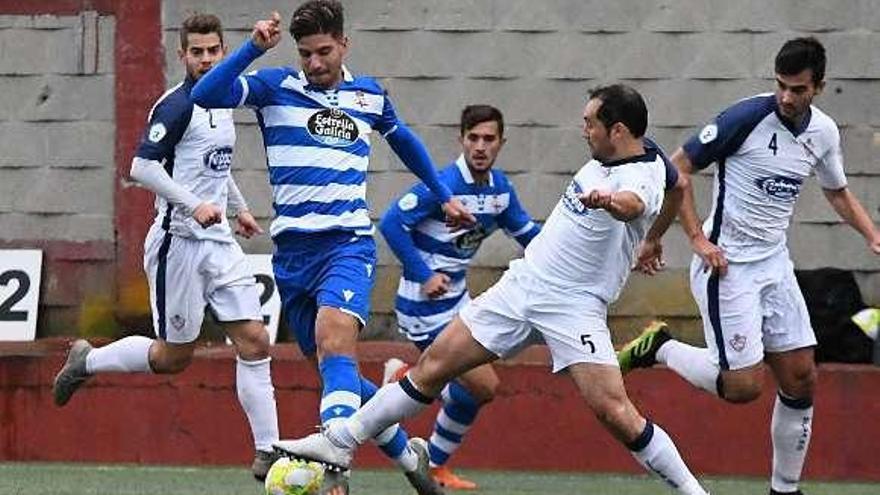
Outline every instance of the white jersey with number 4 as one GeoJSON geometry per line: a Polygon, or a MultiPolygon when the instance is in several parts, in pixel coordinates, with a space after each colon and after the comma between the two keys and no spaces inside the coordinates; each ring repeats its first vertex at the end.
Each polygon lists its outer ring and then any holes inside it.
{"type": "Polygon", "coordinates": [[[762,260],[786,249],[786,232],[805,179],[815,173],[821,187],[833,190],[843,188],[847,184],[843,169],[839,132],[834,121],[813,105],[801,125],[795,126],[780,117],[775,95],[762,94],[738,102],[721,113],[683,146],[694,167],[700,170],[717,161],[714,190],[714,208],[702,227],[710,241],[720,246],[731,262],[746,262],[762,260]]]}
{"type": "Polygon", "coordinates": [[[647,146],[645,154],[614,162],[602,163],[593,159],[578,171],[539,233],[525,249],[524,262],[533,274],[548,283],[569,292],[587,292],[608,303],[616,300],[630,272],[636,247],[645,236],[661,207],[667,182],[675,183],[677,176],[673,171],[670,178],[665,159],[660,152],[647,146]],[[617,221],[606,210],[586,208],[577,196],[594,190],[617,192],[628,191],[637,195],[646,206],[642,215],[628,222],[617,221]]]}

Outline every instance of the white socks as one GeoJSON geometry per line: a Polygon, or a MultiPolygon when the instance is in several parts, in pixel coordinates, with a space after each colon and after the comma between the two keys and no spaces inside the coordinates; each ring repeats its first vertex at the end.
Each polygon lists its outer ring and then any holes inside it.
{"type": "Polygon", "coordinates": [[[386,384],[377,391],[373,398],[365,404],[347,421],[331,424],[326,432],[328,437],[336,446],[352,449],[377,435],[390,426],[415,415],[430,405],[432,399],[422,394],[413,386],[407,376],[399,382],[386,384]]]}
{"type": "Polygon", "coordinates": [[[685,464],[671,439],[664,430],[648,421],[642,435],[628,446],[632,454],[643,467],[657,476],[668,485],[684,495],[707,495],[708,492],[704,490],[685,464]]]}
{"type": "Polygon", "coordinates": [[[103,372],[131,372],[152,373],[149,363],[149,350],[154,340],[143,336],[129,336],[99,348],[94,349],[88,353],[86,360],[86,373],[93,374],[103,372]]]}
{"type": "Polygon", "coordinates": [[[720,371],[719,367],[712,362],[708,349],[689,345],[675,340],[670,340],[662,345],[656,354],[657,361],[666,365],[691,384],[712,394],[718,396],[717,382],[720,371]]]}
{"type": "Polygon", "coordinates": [[[256,449],[267,452],[272,452],[272,443],[279,439],[279,433],[276,404],[270,370],[271,357],[255,361],[246,361],[237,356],[236,363],[236,388],[239,401],[248,419],[253,436],[256,449]]]}
{"type": "Polygon", "coordinates": [[[771,482],[771,489],[781,492],[793,492],[797,490],[810,440],[812,430],[811,426],[813,414],[813,408],[811,399],[794,399],[786,397],[780,392],[776,398],[771,424],[771,433],[773,448],[773,460],[771,482]]]}

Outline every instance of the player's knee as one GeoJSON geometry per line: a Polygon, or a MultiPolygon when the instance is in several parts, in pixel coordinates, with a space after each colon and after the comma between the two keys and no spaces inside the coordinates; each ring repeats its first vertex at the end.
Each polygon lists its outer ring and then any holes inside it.
{"type": "Polygon", "coordinates": [[[750,381],[745,382],[739,382],[732,386],[727,386],[727,383],[723,388],[723,399],[730,403],[741,404],[752,402],[760,397],[762,389],[762,386],[760,382],[750,381]]]}
{"type": "Polygon", "coordinates": [[[482,406],[494,400],[500,381],[500,380],[497,376],[493,376],[482,380],[478,383],[468,383],[467,387],[466,387],[478,405],[482,406]]]}
{"type": "Polygon", "coordinates": [[[315,340],[319,356],[330,355],[355,355],[359,323],[351,316],[340,311],[330,312],[321,311],[316,322],[315,340]]]}
{"type": "Polygon", "coordinates": [[[812,398],[815,390],[818,375],[815,366],[811,366],[796,370],[792,373],[790,379],[786,380],[787,383],[782,383],[781,388],[786,395],[799,398],[812,398]]]}
{"type": "Polygon", "coordinates": [[[192,360],[192,353],[177,352],[171,353],[162,353],[155,357],[151,356],[150,362],[150,366],[153,372],[157,374],[176,374],[181,372],[189,366],[192,360]]]}
{"type": "Polygon", "coordinates": [[[250,361],[265,359],[269,354],[269,338],[268,333],[263,325],[256,322],[253,324],[246,325],[233,339],[238,354],[242,359],[250,361]]]}

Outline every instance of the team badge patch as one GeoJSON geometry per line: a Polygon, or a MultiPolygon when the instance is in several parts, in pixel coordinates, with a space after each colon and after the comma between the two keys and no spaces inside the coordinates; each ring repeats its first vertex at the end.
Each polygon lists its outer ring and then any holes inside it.
{"type": "Polygon", "coordinates": [[[148,140],[154,143],[157,143],[163,139],[167,133],[166,127],[161,123],[157,123],[150,127],[148,134],[148,140]]]}
{"type": "Polygon", "coordinates": [[[698,137],[700,142],[703,144],[707,144],[715,140],[717,136],[718,130],[717,125],[713,124],[709,124],[704,127],[700,132],[698,137]]]}
{"type": "Polygon", "coordinates": [[[329,146],[338,147],[346,147],[355,143],[359,136],[358,127],[354,120],[344,112],[338,109],[324,109],[313,114],[309,119],[307,123],[307,129],[312,138],[321,143],[329,146]]]}
{"type": "Polygon", "coordinates": [[[729,341],[731,348],[737,352],[741,352],[745,349],[747,340],[746,336],[739,334],[735,334],[729,341]]]}
{"type": "Polygon", "coordinates": [[[172,326],[177,330],[181,330],[185,325],[186,321],[185,320],[182,316],[178,314],[171,317],[170,321],[172,326]]]}
{"type": "Polygon", "coordinates": [[[398,202],[398,206],[401,210],[406,211],[412,210],[414,208],[418,205],[418,198],[416,194],[412,193],[406,193],[398,202]]]}

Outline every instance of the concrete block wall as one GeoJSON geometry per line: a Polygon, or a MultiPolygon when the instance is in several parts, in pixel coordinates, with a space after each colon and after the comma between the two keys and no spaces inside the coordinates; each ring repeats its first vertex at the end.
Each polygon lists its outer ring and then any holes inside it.
{"type": "MultiPolygon", "coordinates": [[[[871,0],[847,0],[841,3],[787,0],[728,2],[723,0],[605,1],[597,0],[490,0],[437,2],[405,0],[355,0],[344,2],[352,48],[347,64],[353,71],[377,76],[390,93],[401,116],[424,138],[436,163],[446,164],[457,155],[456,133],[459,110],[468,103],[485,102],[501,107],[507,120],[509,141],[497,164],[511,175],[528,210],[541,221],[548,215],[573,172],[589,157],[580,133],[581,111],[589,87],[619,80],[637,87],[647,98],[651,115],[651,132],[670,153],[723,107],[742,97],[773,90],[772,58],[786,38],[813,34],[826,44],[829,55],[827,90],[816,103],[840,123],[851,187],[877,222],[880,199],[880,125],[877,84],[880,62],[874,48],[880,36],[880,15],[871,0]]],[[[880,305],[880,260],[868,252],[860,236],[839,221],[814,183],[802,195],[790,234],[790,245],[798,269],[835,266],[856,271],[867,301],[880,305]]],[[[629,337],[644,320],[656,314],[680,323],[688,337],[698,342],[702,335],[685,276],[691,250],[679,228],[673,227],[665,244],[670,270],[659,278],[633,277],[613,313],[619,339],[629,337]]],[[[181,19],[195,10],[217,12],[226,25],[230,46],[236,46],[247,36],[254,21],[274,9],[281,12],[285,26],[293,9],[289,1],[164,1],[163,15],[169,82],[181,78],[182,68],[172,53],[181,19]]],[[[266,223],[270,214],[261,142],[252,115],[240,114],[237,173],[243,189],[266,223]]],[[[382,141],[376,139],[367,191],[375,219],[413,178],[382,141]]],[[[492,283],[519,249],[501,235],[489,239],[474,264],[471,287],[478,292],[492,283]]],[[[390,314],[399,266],[388,248],[380,241],[381,276],[374,297],[374,326],[394,325],[390,314]]],[[[254,65],[296,64],[294,44],[286,32],[282,44],[254,65]]],[[[705,215],[711,200],[711,171],[696,178],[698,202],[705,215]]],[[[249,251],[267,252],[272,248],[267,238],[245,244],[249,251]]],[[[371,335],[388,329],[373,328],[371,335]]]]}
{"type": "Polygon", "coordinates": [[[113,293],[114,259],[114,67],[113,63],[115,18],[85,11],[77,15],[0,15],[0,193],[0,247],[39,247],[44,249],[44,276],[38,336],[76,332],[76,326],[97,302],[109,303],[113,293]]]}
{"type": "MultiPolygon", "coordinates": [[[[457,115],[465,103],[491,103],[505,111],[508,143],[498,162],[512,177],[527,208],[539,219],[545,219],[572,173],[588,158],[587,148],[580,135],[581,109],[590,86],[621,80],[638,88],[647,97],[651,113],[651,132],[670,152],[720,109],[741,97],[772,89],[772,58],[784,39],[811,33],[825,42],[830,56],[827,91],[816,102],[840,123],[851,186],[877,221],[880,184],[878,161],[880,114],[876,79],[880,76],[880,56],[874,48],[880,35],[880,14],[875,0],[843,0],[831,3],[812,0],[660,0],[656,1],[548,0],[541,2],[525,0],[346,0],[347,22],[353,48],[347,64],[354,72],[376,75],[389,91],[401,115],[423,137],[436,163],[446,164],[457,155],[457,115]]],[[[115,238],[113,195],[113,69],[114,17],[85,12],[69,16],[0,15],[0,222],[0,241],[7,245],[30,238],[103,244],[75,263],[111,268],[115,238]]],[[[836,266],[856,270],[867,301],[880,305],[880,264],[854,232],[841,225],[814,184],[803,194],[789,240],[798,268],[836,266]]],[[[634,277],[613,314],[627,332],[654,312],[697,328],[684,272],[691,253],[679,229],[673,228],[666,244],[669,272],[655,281],[634,277]]],[[[229,46],[239,46],[256,20],[277,9],[287,25],[294,3],[271,0],[163,0],[161,18],[166,65],[164,79],[169,86],[184,75],[176,55],[179,26],[185,16],[197,10],[217,13],[225,23],[229,46]]],[[[266,182],[263,148],[253,115],[241,110],[236,165],[238,180],[264,225],[269,221],[271,200],[266,182]]],[[[413,178],[379,138],[372,159],[368,196],[375,218],[413,178]]],[[[490,284],[518,249],[505,238],[490,238],[473,267],[473,288],[478,291],[490,284]]],[[[380,246],[381,280],[374,299],[378,335],[387,330],[397,265],[387,246],[380,246]]],[[[283,43],[254,66],[295,64],[295,47],[286,32],[283,43]]],[[[704,211],[709,205],[711,176],[699,176],[697,198],[704,211]]],[[[270,252],[272,242],[265,238],[244,243],[248,252],[270,252]]]]}

